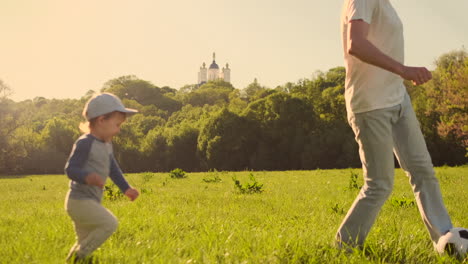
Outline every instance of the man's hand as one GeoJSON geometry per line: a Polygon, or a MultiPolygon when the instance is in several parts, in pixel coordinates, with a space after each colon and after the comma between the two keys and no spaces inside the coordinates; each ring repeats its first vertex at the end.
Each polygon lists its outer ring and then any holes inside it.
{"type": "Polygon", "coordinates": [[[95,173],[91,173],[87,175],[85,179],[86,184],[91,185],[97,186],[98,187],[102,189],[104,188],[104,183],[103,179],[97,174],[95,173]]]}
{"type": "Polygon", "coordinates": [[[124,194],[132,201],[133,201],[138,198],[139,194],[138,190],[135,189],[131,187],[127,189],[124,194]]]}
{"type": "Polygon", "coordinates": [[[423,84],[432,79],[432,75],[431,72],[424,67],[413,67],[403,66],[400,76],[406,80],[408,80],[412,81],[414,85],[419,85],[423,84]]]}

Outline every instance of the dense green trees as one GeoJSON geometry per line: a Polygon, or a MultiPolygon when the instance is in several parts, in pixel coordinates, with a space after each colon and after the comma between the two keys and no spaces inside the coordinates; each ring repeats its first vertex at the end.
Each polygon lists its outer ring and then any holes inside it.
{"type": "MultiPolygon", "coordinates": [[[[271,90],[255,81],[242,90],[236,89],[229,83],[221,81],[209,82],[201,86],[187,85],[178,90],[168,87],[159,87],[131,75],[113,79],[104,84],[101,90],[114,93],[120,97],[128,107],[135,108],[141,111],[124,122],[121,133],[114,140],[115,154],[125,172],[158,171],[169,171],[175,168],[181,168],[187,171],[224,170],[278,170],[359,167],[358,147],[347,121],[344,97],[345,68],[337,67],[325,72],[317,72],[311,79],[302,79],[295,83],[290,82],[271,90]]],[[[39,97],[32,100],[17,102],[10,100],[11,89],[4,83],[0,81],[0,174],[23,173],[61,173],[73,143],[80,134],[78,126],[82,121],[81,112],[85,103],[94,92],[89,90],[82,98],[58,100],[39,97]]],[[[425,85],[414,87],[411,83],[406,83],[435,165],[458,165],[467,163],[468,130],[468,54],[462,50],[443,54],[436,62],[437,67],[433,72],[434,79],[425,85]]]]}
{"type": "Polygon", "coordinates": [[[314,138],[318,128],[314,111],[312,106],[306,101],[300,98],[281,92],[277,92],[250,104],[243,114],[246,118],[259,127],[257,134],[257,145],[252,154],[251,168],[256,169],[274,169],[279,170],[284,167],[288,167],[294,169],[308,168],[307,164],[303,164],[301,157],[305,148],[314,138]]]}
{"type": "Polygon", "coordinates": [[[428,147],[436,164],[445,164],[452,165],[466,163],[468,148],[468,53],[462,50],[447,53],[439,57],[436,61],[437,67],[433,73],[433,80],[422,86],[412,88],[411,84],[407,84],[409,90],[424,134],[427,140],[428,147]]]}
{"type": "Polygon", "coordinates": [[[256,130],[254,124],[232,112],[224,108],[208,119],[202,128],[198,140],[198,149],[200,157],[203,162],[204,168],[214,168],[220,170],[236,170],[249,168],[249,158],[256,140],[255,134],[256,130]]]}
{"type": "Polygon", "coordinates": [[[100,90],[103,92],[110,92],[122,99],[128,99],[133,100],[144,106],[149,105],[153,105],[159,109],[172,113],[177,111],[181,108],[182,104],[178,101],[172,98],[176,91],[168,87],[160,88],[155,86],[149,82],[137,78],[136,76],[131,75],[129,76],[123,76],[109,81],[105,83],[103,89],[100,90]]]}
{"type": "Polygon", "coordinates": [[[19,113],[20,112],[16,111],[14,102],[6,98],[6,96],[2,96],[0,99],[0,163],[0,173],[9,171],[13,170],[13,166],[11,158],[12,144],[13,139],[12,138],[13,133],[19,128],[18,117],[19,113]]]}

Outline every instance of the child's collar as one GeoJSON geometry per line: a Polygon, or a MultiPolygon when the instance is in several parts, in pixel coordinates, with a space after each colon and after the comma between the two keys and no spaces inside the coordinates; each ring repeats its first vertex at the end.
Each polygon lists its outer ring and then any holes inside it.
{"type": "Polygon", "coordinates": [[[98,141],[103,143],[107,143],[107,142],[101,139],[90,133],[86,134],[87,137],[90,137],[98,141]]]}

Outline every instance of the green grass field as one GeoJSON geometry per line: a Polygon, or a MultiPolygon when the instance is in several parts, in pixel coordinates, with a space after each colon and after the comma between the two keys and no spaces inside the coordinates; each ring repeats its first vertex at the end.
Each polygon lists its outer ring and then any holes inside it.
{"type": "MultiPolygon", "coordinates": [[[[117,232],[94,253],[101,263],[462,263],[448,256],[440,257],[434,252],[429,236],[422,222],[407,178],[401,170],[396,170],[395,191],[384,206],[367,240],[367,250],[348,253],[334,248],[333,243],[335,232],[358,192],[351,175],[358,174],[357,184],[362,185],[362,171],[357,169],[342,170],[289,171],[279,172],[252,172],[258,182],[263,183],[264,193],[242,194],[237,191],[232,179],[233,175],[243,183],[250,181],[248,172],[226,172],[188,173],[185,179],[171,179],[168,173],[144,173],[127,175],[128,181],[142,192],[140,198],[132,203],[125,197],[106,198],[102,203],[118,217],[120,225],[117,232]],[[221,178],[221,182],[204,182],[217,177],[221,178]]],[[[65,257],[74,240],[72,223],[64,209],[64,198],[68,188],[68,178],[63,175],[0,177],[0,263],[65,263],[65,257]]],[[[468,170],[467,166],[455,168],[436,168],[445,202],[452,219],[454,226],[468,227],[468,195],[466,191],[468,170]]]]}

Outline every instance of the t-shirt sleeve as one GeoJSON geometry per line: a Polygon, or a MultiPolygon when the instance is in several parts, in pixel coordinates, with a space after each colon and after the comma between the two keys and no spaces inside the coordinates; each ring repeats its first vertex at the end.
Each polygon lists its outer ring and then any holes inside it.
{"type": "Polygon", "coordinates": [[[114,155],[111,154],[110,174],[109,176],[112,180],[118,187],[121,191],[123,194],[130,187],[128,183],[125,179],[121,170],[116,160],[115,159],[114,155]]]}
{"type": "Polygon", "coordinates": [[[349,2],[346,13],[347,21],[358,20],[362,19],[364,21],[369,24],[371,24],[372,20],[373,14],[377,6],[377,1],[379,0],[349,0],[349,2]]]}
{"type": "Polygon", "coordinates": [[[85,137],[77,140],[74,145],[72,151],[68,160],[65,166],[65,172],[70,179],[77,182],[82,184],[86,184],[85,179],[89,172],[84,169],[84,167],[88,159],[91,148],[93,142],[93,138],[85,137]]]}

